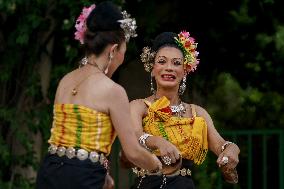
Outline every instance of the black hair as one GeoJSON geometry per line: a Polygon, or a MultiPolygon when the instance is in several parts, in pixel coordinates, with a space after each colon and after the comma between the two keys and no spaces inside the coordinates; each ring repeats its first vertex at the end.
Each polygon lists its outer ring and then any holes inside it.
{"type": "Polygon", "coordinates": [[[85,49],[87,54],[93,53],[97,55],[100,55],[108,44],[116,44],[120,45],[125,39],[124,32],[120,26],[119,20],[123,19],[123,16],[120,10],[112,2],[108,1],[104,1],[96,6],[89,15],[86,22],[87,29],[85,33],[84,38],[85,49]]]}
{"type": "Polygon", "coordinates": [[[176,33],[170,32],[164,32],[160,34],[154,39],[152,47],[152,51],[153,51],[157,52],[160,48],[167,47],[174,47],[180,50],[181,50],[175,41],[175,37],[179,37],[178,36],[176,33]]]}

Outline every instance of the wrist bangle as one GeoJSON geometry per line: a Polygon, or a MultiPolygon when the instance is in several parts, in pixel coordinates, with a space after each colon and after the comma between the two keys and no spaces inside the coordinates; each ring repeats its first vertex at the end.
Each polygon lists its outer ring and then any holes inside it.
{"type": "Polygon", "coordinates": [[[228,141],[226,141],[221,147],[221,152],[223,152],[226,148],[228,145],[233,144],[235,143],[228,141]]]}
{"type": "Polygon", "coordinates": [[[150,151],[152,151],[146,144],[146,139],[151,136],[153,136],[153,135],[146,133],[142,134],[139,138],[139,143],[146,149],[150,151]]]}

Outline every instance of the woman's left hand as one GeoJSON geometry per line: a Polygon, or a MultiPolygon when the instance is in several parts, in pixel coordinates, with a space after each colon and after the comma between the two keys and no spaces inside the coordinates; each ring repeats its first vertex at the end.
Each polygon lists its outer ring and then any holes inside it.
{"type": "Polygon", "coordinates": [[[219,154],[217,161],[217,163],[219,167],[224,166],[226,166],[227,169],[232,169],[236,168],[236,167],[239,162],[239,158],[238,156],[240,151],[238,146],[235,144],[229,144],[224,151],[219,154]]]}

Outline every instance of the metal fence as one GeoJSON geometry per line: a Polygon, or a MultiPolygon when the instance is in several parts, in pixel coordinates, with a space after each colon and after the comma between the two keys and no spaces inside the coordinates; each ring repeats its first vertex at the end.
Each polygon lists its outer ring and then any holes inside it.
{"type": "MultiPolygon", "coordinates": [[[[225,188],[244,189],[284,189],[284,130],[241,130],[220,132],[225,139],[230,140],[238,144],[241,150],[240,157],[240,162],[238,166],[239,182],[237,185],[231,185],[224,182],[220,173],[218,172],[215,184],[207,189],[227,189],[225,188]]],[[[119,165],[119,156],[120,146],[118,141],[116,141],[111,156],[112,168],[111,172],[116,184],[116,189],[128,189],[132,185],[134,177],[135,177],[130,170],[121,169],[119,165]]],[[[203,182],[212,182],[208,176],[208,180],[203,182]]],[[[217,159],[214,156],[214,161],[217,159]]]]}

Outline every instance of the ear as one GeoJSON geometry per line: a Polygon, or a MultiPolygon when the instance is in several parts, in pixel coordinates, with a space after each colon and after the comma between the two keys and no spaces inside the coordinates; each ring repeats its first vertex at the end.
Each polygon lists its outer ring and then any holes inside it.
{"type": "Polygon", "coordinates": [[[118,44],[113,44],[110,48],[110,54],[114,54],[118,49],[118,44]]]}

